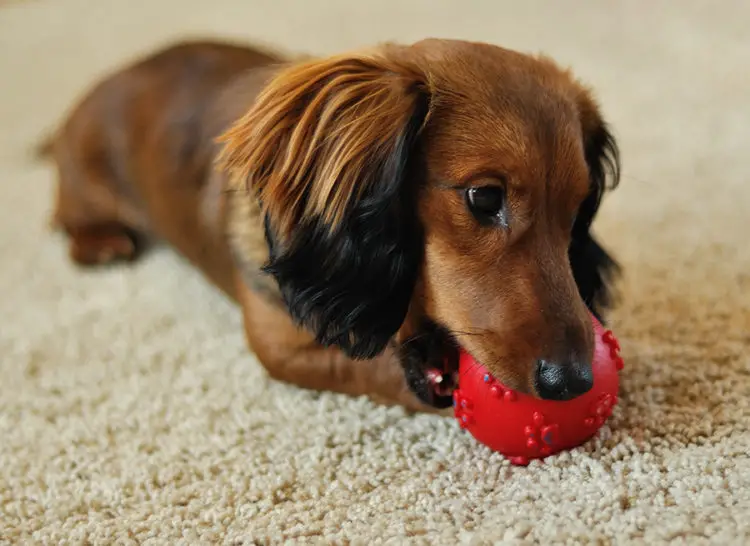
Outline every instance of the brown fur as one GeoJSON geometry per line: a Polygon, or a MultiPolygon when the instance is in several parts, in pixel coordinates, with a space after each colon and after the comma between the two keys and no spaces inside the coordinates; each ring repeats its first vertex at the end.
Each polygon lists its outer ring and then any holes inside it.
{"type": "Polygon", "coordinates": [[[585,141],[603,122],[588,91],[550,61],[479,43],[427,40],[411,46],[389,46],[330,58],[288,62],[274,55],[243,47],[206,43],[181,44],[146,58],[104,80],[78,105],[54,139],[52,150],[59,172],[59,191],[54,220],[69,234],[72,259],[87,264],[135,257],[144,240],[166,240],[243,308],[248,342],[273,377],[309,388],[363,395],[417,409],[428,409],[406,388],[397,345],[415,332],[425,318],[441,325],[506,384],[533,393],[533,364],[540,358],[563,358],[572,352],[588,358],[593,350],[591,326],[585,304],[578,293],[567,255],[571,224],[590,187],[585,141]],[[270,258],[264,217],[282,249],[292,244],[299,224],[313,218],[332,234],[345,229],[351,215],[382,183],[375,170],[387,164],[407,123],[419,116],[409,184],[416,198],[414,210],[399,212],[416,216],[423,240],[421,266],[402,325],[384,349],[368,361],[359,362],[335,346],[325,347],[288,312],[277,284],[262,268],[270,258]],[[479,228],[468,213],[459,189],[478,183],[506,186],[512,223],[509,230],[479,228]],[[419,114],[419,101],[426,96],[427,112],[419,114]]]}
{"type": "Polygon", "coordinates": [[[322,61],[316,60],[293,66],[283,71],[260,93],[251,110],[219,140],[228,144],[220,158],[220,168],[230,173],[230,187],[235,190],[250,189],[267,205],[267,211],[280,233],[289,234],[292,226],[303,218],[318,215],[333,227],[341,222],[351,202],[360,198],[376,182],[366,176],[376,155],[387,155],[397,132],[406,122],[414,107],[410,89],[420,84],[417,74],[411,74],[407,65],[376,54],[336,57],[322,61]],[[247,172],[258,173],[248,181],[247,172]]]}

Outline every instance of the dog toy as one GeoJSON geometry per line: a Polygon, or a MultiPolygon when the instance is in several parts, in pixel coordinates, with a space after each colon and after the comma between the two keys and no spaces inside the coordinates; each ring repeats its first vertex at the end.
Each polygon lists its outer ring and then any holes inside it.
{"type": "Polygon", "coordinates": [[[513,465],[527,465],[533,459],[542,459],[550,455],[578,446],[593,437],[610,416],[618,401],[619,373],[624,364],[619,354],[620,346],[613,333],[606,329],[592,316],[595,334],[595,348],[592,366],[594,381],[593,388],[583,395],[568,401],[543,400],[509,389],[494,378],[488,370],[463,350],[460,355],[458,387],[453,394],[455,415],[461,427],[466,429],[475,439],[505,456],[513,465]]]}

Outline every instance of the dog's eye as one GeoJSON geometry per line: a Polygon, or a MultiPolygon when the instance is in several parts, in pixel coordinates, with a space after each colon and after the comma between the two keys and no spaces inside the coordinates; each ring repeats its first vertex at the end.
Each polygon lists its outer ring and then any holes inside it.
{"type": "Polygon", "coordinates": [[[507,222],[505,206],[506,202],[506,196],[505,189],[499,186],[481,186],[468,188],[465,193],[466,202],[469,209],[475,218],[483,225],[497,225],[506,226],[507,222]]]}

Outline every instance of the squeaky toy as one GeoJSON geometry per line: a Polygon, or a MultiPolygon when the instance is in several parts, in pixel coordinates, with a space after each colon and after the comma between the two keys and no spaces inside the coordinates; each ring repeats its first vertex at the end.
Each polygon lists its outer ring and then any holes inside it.
{"type": "Polygon", "coordinates": [[[592,368],[594,381],[593,388],[583,395],[568,401],[542,400],[507,388],[493,377],[488,370],[463,350],[460,355],[458,388],[453,393],[455,415],[461,427],[467,429],[475,439],[507,457],[513,465],[526,465],[533,459],[541,459],[558,452],[578,446],[592,437],[608,419],[618,401],[619,372],[623,367],[619,344],[612,332],[606,329],[592,316],[595,335],[595,348],[592,368]]]}

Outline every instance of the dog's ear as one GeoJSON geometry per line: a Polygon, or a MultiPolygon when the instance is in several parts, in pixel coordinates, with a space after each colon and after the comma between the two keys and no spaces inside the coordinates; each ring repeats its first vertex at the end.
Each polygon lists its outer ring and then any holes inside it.
{"type": "Polygon", "coordinates": [[[404,320],[421,263],[423,242],[415,203],[421,171],[417,140],[429,112],[429,94],[423,74],[402,59],[383,54],[345,56],[307,62],[282,71],[271,80],[248,113],[221,137],[225,145],[219,160],[237,191],[247,191],[262,204],[271,259],[264,269],[275,277],[292,317],[315,334],[319,344],[338,346],[353,358],[371,358],[383,350],[404,320]]]}
{"type": "Polygon", "coordinates": [[[569,256],[575,280],[581,295],[589,309],[600,321],[604,320],[603,314],[612,303],[612,282],[620,270],[620,266],[606,250],[600,245],[591,232],[591,227],[606,191],[613,189],[619,184],[620,170],[619,150],[616,140],[603,120],[596,105],[588,92],[582,92],[579,103],[585,158],[588,165],[590,181],[590,191],[580,207],[572,231],[572,239],[569,251],[569,256]]]}

